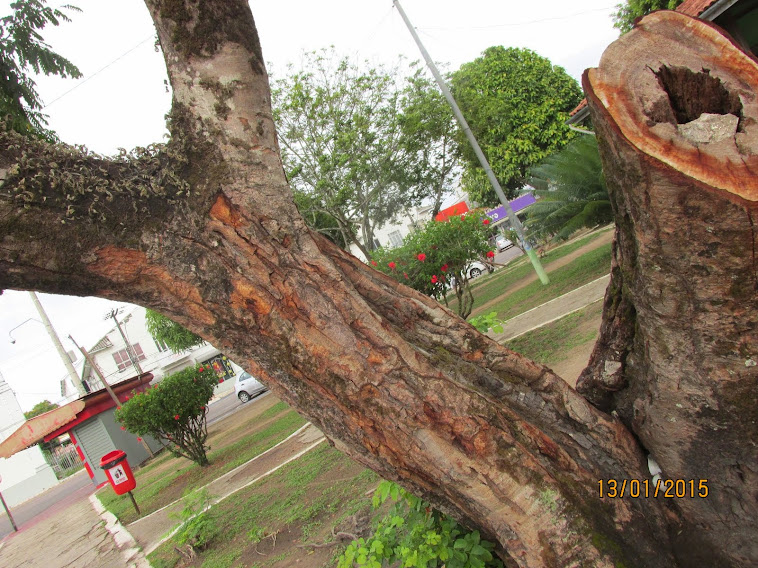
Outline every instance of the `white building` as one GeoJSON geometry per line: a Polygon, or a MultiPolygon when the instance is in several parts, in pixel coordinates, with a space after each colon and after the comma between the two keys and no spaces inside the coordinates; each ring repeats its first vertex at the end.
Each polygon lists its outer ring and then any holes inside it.
{"type": "MultiPolygon", "coordinates": [[[[414,230],[421,228],[432,219],[431,215],[434,205],[424,205],[399,212],[393,219],[374,229],[374,246],[370,249],[381,248],[394,248],[401,246],[405,237],[414,230]]],[[[443,209],[455,203],[466,201],[470,210],[471,207],[467,195],[459,191],[447,198],[442,208],[443,209]]],[[[349,252],[366,263],[367,260],[355,244],[350,244],[349,252]]]]}
{"type": "MultiPolygon", "coordinates": [[[[167,375],[197,364],[209,364],[215,369],[220,379],[230,379],[242,369],[229,360],[214,347],[207,343],[180,353],[175,353],[164,344],[153,339],[147,329],[145,319],[146,309],[136,305],[127,313],[117,316],[122,331],[115,325],[89,350],[89,354],[108,383],[113,385],[138,374],[135,364],[143,372],[150,372],[155,376],[155,380],[160,380],[167,375]],[[127,341],[132,355],[127,350],[127,341]]],[[[87,362],[79,361],[76,365],[77,371],[91,391],[100,390],[103,386],[94,369],[87,362]]],[[[67,377],[61,382],[62,394],[66,398],[79,396],[67,377]]]]}
{"type": "MultiPolygon", "coordinates": [[[[0,458],[0,490],[7,505],[12,507],[37,495],[57,484],[58,480],[52,468],[45,459],[40,447],[36,445],[7,458],[0,458]]],[[[14,393],[0,374],[0,442],[4,441],[20,427],[26,420],[14,393]]]]}

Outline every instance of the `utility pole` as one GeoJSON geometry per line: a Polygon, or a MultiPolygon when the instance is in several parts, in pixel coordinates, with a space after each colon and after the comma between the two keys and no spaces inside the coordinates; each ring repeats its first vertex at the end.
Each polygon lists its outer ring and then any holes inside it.
{"type": "Polygon", "coordinates": [[[117,319],[118,309],[113,309],[108,313],[106,314],[105,318],[108,319],[109,317],[113,319],[124,342],[126,347],[127,354],[134,367],[137,371],[140,376],[143,372],[135,354],[134,355],[132,347],[127,339],[124,333],[118,320],[117,319]]]}
{"type": "Polygon", "coordinates": [[[403,19],[445,98],[451,107],[463,131],[470,143],[492,186],[505,209],[510,223],[520,239],[541,282],[545,285],[549,283],[549,279],[536,254],[525,237],[522,224],[513,211],[500,185],[469,126],[435,64],[426,50],[398,0],[392,0],[394,5],[403,19]]]}
{"type": "MultiPolygon", "coordinates": [[[[117,409],[121,409],[121,403],[102,373],[99,368],[86,350],[78,345],[71,335],[67,336],[82,354],[93,369],[96,374],[103,384],[114,403],[117,409]]],[[[144,439],[140,439],[141,443],[148,453],[151,458],[154,457],[154,453],[144,439]]],[[[139,510],[132,496],[132,500],[139,513],[139,510]]]]}
{"type": "Polygon", "coordinates": [[[121,407],[121,403],[105,378],[102,374],[99,368],[86,350],[78,345],[70,334],[68,337],[84,357],[103,384],[106,390],[115,404],[117,409],[121,407]]]}
{"type": "Polygon", "coordinates": [[[83,396],[87,394],[81,379],[77,374],[69,357],[65,351],[54,329],[35,292],[30,291],[29,294],[50,337],[54,344],[59,355],[65,366],[72,381],[80,396],[83,396]]]}

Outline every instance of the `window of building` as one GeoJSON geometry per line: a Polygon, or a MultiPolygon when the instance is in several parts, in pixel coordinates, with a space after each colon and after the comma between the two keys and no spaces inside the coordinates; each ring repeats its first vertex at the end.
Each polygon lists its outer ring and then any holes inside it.
{"type": "MultiPolygon", "coordinates": [[[[132,363],[126,349],[123,349],[112,354],[119,370],[119,371],[123,371],[132,365],[132,363]]],[[[133,352],[137,361],[141,361],[147,359],[143,351],[138,343],[132,344],[133,352]]]]}
{"type": "Polygon", "coordinates": [[[402,245],[403,241],[400,231],[394,231],[389,234],[389,241],[392,248],[400,247],[402,245]]]}
{"type": "Polygon", "coordinates": [[[155,344],[159,352],[163,352],[171,350],[169,348],[164,341],[156,340],[154,339],[155,344]]]}

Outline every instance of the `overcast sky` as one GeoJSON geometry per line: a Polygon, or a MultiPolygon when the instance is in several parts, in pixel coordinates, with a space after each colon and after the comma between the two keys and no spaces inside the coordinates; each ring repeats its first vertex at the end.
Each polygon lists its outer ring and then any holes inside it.
{"type": "MultiPolygon", "coordinates": [[[[73,22],[43,31],[52,48],[78,65],[85,77],[76,81],[40,77],[38,85],[52,127],[66,143],[82,144],[99,153],[108,154],[165,140],[164,117],[171,103],[162,56],[155,48],[155,33],[146,8],[139,0],[70,0],[83,11],[71,14],[73,22]]],[[[596,65],[604,48],[619,36],[610,17],[620,0],[584,0],[575,3],[562,0],[505,1],[501,0],[402,0],[403,7],[432,57],[452,70],[480,55],[485,48],[496,45],[530,48],[560,66],[579,81],[584,68],[596,65]]],[[[401,55],[412,61],[422,59],[391,0],[250,0],[269,72],[282,75],[288,63],[298,66],[302,53],[333,45],[338,53],[390,64],[401,55]]],[[[26,292],[6,291],[0,298],[0,372],[16,393],[24,411],[43,399],[57,401],[60,397],[58,382],[66,373],[42,325],[32,320],[13,332],[16,343],[11,345],[7,332],[29,318],[39,318],[26,292]]],[[[109,301],[41,295],[41,299],[67,350],[74,347],[64,338],[70,333],[88,348],[110,328],[102,321],[109,301]]],[[[2,15],[9,13],[8,0],[4,0],[2,15]]]]}

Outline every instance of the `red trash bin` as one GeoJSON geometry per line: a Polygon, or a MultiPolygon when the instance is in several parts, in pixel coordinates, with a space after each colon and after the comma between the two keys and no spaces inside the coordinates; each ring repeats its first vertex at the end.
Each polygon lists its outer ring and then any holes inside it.
{"type": "Polygon", "coordinates": [[[128,462],[126,453],[120,450],[115,450],[103,456],[100,462],[100,466],[105,472],[109,482],[117,495],[121,495],[131,491],[136,487],[136,481],[128,462]]]}

